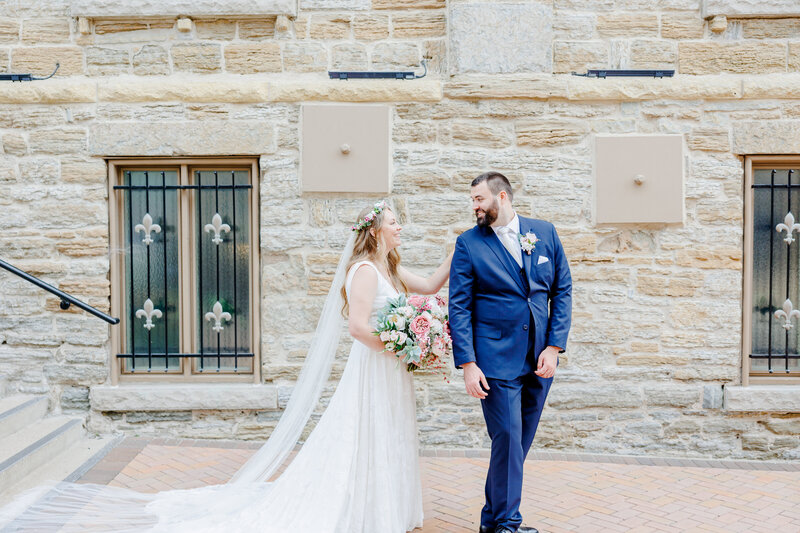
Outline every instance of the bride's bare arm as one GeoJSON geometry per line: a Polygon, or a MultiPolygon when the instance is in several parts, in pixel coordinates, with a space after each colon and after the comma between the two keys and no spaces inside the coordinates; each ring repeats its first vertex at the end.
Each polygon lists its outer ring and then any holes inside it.
{"type": "Polygon", "coordinates": [[[453,252],[451,252],[443,263],[437,269],[432,275],[426,278],[413,273],[401,266],[398,267],[398,272],[400,276],[405,283],[411,293],[424,294],[435,294],[441,289],[448,279],[453,252]]]}
{"type": "Polygon", "coordinates": [[[349,331],[351,336],[374,351],[383,351],[384,347],[379,338],[373,334],[373,329],[369,322],[373,304],[377,290],[378,279],[376,270],[368,265],[362,265],[357,270],[352,279],[349,300],[349,331]]]}

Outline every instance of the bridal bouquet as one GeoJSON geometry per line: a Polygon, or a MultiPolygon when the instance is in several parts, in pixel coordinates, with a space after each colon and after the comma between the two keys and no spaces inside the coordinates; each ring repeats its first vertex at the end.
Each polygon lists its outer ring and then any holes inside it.
{"type": "Polygon", "coordinates": [[[417,370],[440,371],[445,374],[446,363],[445,358],[452,346],[449,327],[446,301],[441,296],[400,295],[396,298],[390,299],[384,308],[378,312],[378,322],[375,334],[379,336],[386,350],[395,352],[399,360],[407,365],[407,371],[412,372],[417,370]]]}

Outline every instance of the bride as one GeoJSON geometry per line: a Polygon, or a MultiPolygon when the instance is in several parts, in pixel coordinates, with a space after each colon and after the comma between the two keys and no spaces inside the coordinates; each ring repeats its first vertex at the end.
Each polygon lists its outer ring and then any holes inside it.
{"type": "Polygon", "coordinates": [[[401,292],[436,294],[448,279],[451,255],[428,279],[402,268],[398,251],[401,227],[390,207],[382,201],[360,213],[335,275],[304,366],[282,418],[265,445],[242,467],[228,484],[150,494],[101,485],[61,483],[30,491],[0,511],[1,532],[90,531],[195,533],[199,532],[402,533],[423,525],[413,379],[391,352],[384,352],[382,343],[374,334],[377,311],[401,292]],[[272,482],[266,483],[293,449],[328,377],[343,325],[343,314],[347,315],[353,343],[343,375],[328,406],[308,439],[283,473],[272,482]]]}

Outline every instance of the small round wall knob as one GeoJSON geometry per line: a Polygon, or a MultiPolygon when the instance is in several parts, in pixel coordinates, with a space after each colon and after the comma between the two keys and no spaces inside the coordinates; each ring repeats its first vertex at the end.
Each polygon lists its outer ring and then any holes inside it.
{"type": "Polygon", "coordinates": [[[340,146],[340,150],[342,154],[346,155],[350,153],[351,152],[351,148],[349,144],[343,144],[340,146]]]}
{"type": "Polygon", "coordinates": [[[643,175],[636,175],[634,178],[634,183],[638,186],[640,186],[644,184],[645,179],[643,175]]]}

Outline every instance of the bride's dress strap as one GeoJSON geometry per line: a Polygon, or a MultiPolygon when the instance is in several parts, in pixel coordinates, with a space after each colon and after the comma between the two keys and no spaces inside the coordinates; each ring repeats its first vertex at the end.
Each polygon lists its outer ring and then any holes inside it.
{"type": "Polygon", "coordinates": [[[351,284],[355,274],[360,267],[366,264],[371,266],[375,271],[378,276],[379,281],[382,276],[379,271],[377,267],[372,262],[367,260],[363,260],[356,263],[351,267],[348,273],[346,283],[346,290],[349,294],[351,284]]]}

